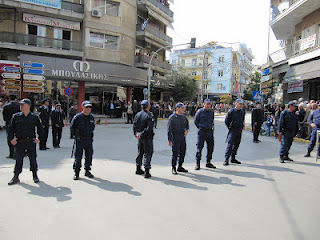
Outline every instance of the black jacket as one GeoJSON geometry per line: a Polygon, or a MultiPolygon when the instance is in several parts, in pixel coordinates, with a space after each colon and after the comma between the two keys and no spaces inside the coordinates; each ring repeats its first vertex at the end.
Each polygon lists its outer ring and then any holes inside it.
{"type": "Polygon", "coordinates": [[[39,116],[41,120],[43,125],[45,126],[49,126],[50,112],[49,107],[46,107],[42,105],[42,106],[39,107],[39,116]]]}
{"type": "Polygon", "coordinates": [[[51,117],[52,123],[52,127],[57,127],[56,125],[60,125],[58,127],[61,128],[64,126],[64,122],[63,122],[65,118],[65,115],[62,109],[61,112],[59,110],[55,109],[56,110],[52,111],[51,117]]]}
{"type": "Polygon", "coordinates": [[[152,139],[154,135],[153,129],[154,125],[154,121],[153,116],[150,112],[143,110],[136,115],[134,120],[133,123],[133,130],[135,137],[137,133],[140,133],[141,134],[141,138],[147,138],[152,139]]]}
{"type": "Polygon", "coordinates": [[[10,101],[9,103],[4,106],[3,111],[3,116],[6,123],[8,125],[10,124],[12,117],[15,113],[20,112],[20,108],[19,104],[13,101],[10,101]]]}

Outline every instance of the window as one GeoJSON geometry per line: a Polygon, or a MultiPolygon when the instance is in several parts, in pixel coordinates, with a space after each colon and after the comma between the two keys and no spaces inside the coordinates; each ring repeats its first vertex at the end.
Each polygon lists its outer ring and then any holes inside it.
{"type": "Polygon", "coordinates": [[[94,33],[91,32],[90,35],[90,46],[100,48],[109,49],[113,49],[117,50],[118,48],[118,41],[119,37],[106,34],[94,33]]]}
{"type": "Polygon", "coordinates": [[[176,59],[173,59],[172,62],[173,65],[176,65],[176,61],[177,63],[176,59]]]}
{"type": "Polygon", "coordinates": [[[192,76],[197,76],[197,72],[192,72],[192,76]]]}
{"type": "Polygon", "coordinates": [[[203,76],[206,81],[208,78],[208,71],[204,71],[204,72],[203,76]]]}
{"type": "Polygon", "coordinates": [[[182,59],[181,61],[181,65],[184,66],[185,66],[185,59],[182,59]]]}
{"type": "Polygon", "coordinates": [[[197,59],[192,59],[192,66],[197,66],[197,59]]]}
{"type": "Polygon", "coordinates": [[[207,57],[206,56],[204,64],[207,65],[208,65],[209,62],[209,58],[207,57]]]}
{"type": "Polygon", "coordinates": [[[93,0],[91,1],[92,5],[92,10],[96,10],[100,11],[104,14],[114,16],[120,16],[120,3],[118,2],[106,0],[93,0]]]}
{"type": "Polygon", "coordinates": [[[222,83],[218,83],[217,86],[217,90],[222,90],[223,88],[223,84],[222,83]]]}
{"type": "Polygon", "coordinates": [[[37,36],[46,37],[46,28],[45,26],[37,25],[28,24],[28,33],[29,35],[33,35],[37,36]]]}
{"type": "Polygon", "coordinates": [[[57,39],[71,40],[71,31],[58,28],[55,28],[54,31],[54,38],[57,39]]]}
{"type": "Polygon", "coordinates": [[[224,61],[224,56],[219,56],[219,63],[223,63],[224,61]]]}
{"type": "Polygon", "coordinates": [[[223,77],[223,72],[224,71],[220,70],[218,72],[218,77],[223,77]]]}

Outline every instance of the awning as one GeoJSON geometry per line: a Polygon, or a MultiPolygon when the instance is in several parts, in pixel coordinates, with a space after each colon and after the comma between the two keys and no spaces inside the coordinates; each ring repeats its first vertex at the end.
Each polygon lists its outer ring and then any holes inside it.
{"type": "Polygon", "coordinates": [[[286,63],[283,64],[275,67],[273,67],[272,76],[275,79],[277,79],[279,74],[283,73],[287,73],[289,69],[289,65],[286,63]]]}
{"type": "Polygon", "coordinates": [[[302,64],[290,66],[289,70],[285,76],[284,79],[286,82],[294,80],[305,80],[312,79],[320,77],[320,60],[315,60],[302,64]]]}
{"type": "Polygon", "coordinates": [[[172,29],[173,29],[173,26],[171,22],[167,20],[159,14],[152,10],[150,7],[146,6],[147,10],[148,10],[148,14],[158,20],[162,22],[168,27],[172,29]]]}

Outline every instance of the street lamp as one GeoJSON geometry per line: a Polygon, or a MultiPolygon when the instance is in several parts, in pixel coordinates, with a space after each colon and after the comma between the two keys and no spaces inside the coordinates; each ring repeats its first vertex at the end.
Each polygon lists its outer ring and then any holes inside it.
{"type": "Polygon", "coordinates": [[[169,45],[165,46],[160,48],[153,53],[149,62],[148,75],[148,94],[147,92],[148,98],[149,103],[151,100],[151,88],[150,90],[151,82],[151,66],[153,58],[155,57],[158,52],[164,49],[179,46],[191,44],[192,43],[183,43],[185,44],[169,45]]]}

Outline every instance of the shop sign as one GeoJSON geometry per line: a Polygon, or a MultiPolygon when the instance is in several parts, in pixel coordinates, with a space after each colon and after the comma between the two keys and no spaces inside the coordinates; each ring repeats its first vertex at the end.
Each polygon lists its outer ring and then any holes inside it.
{"type": "Polygon", "coordinates": [[[61,4],[62,0],[16,0],[16,1],[28,3],[42,6],[46,7],[57,8],[57,9],[61,9],[61,4]]]}
{"type": "Polygon", "coordinates": [[[316,43],[316,34],[313,35],[301,40],[301,45],[300,49],[303,50],[307,49],[311,47],[314,47],[316,43]]]}
{"type": "Polygon", "coordinates": [[[296,80],[292,81],[289,81],[288,84],[288,89],[287,91],[288,93],[303,92],[303,80],[296,80]]]}

